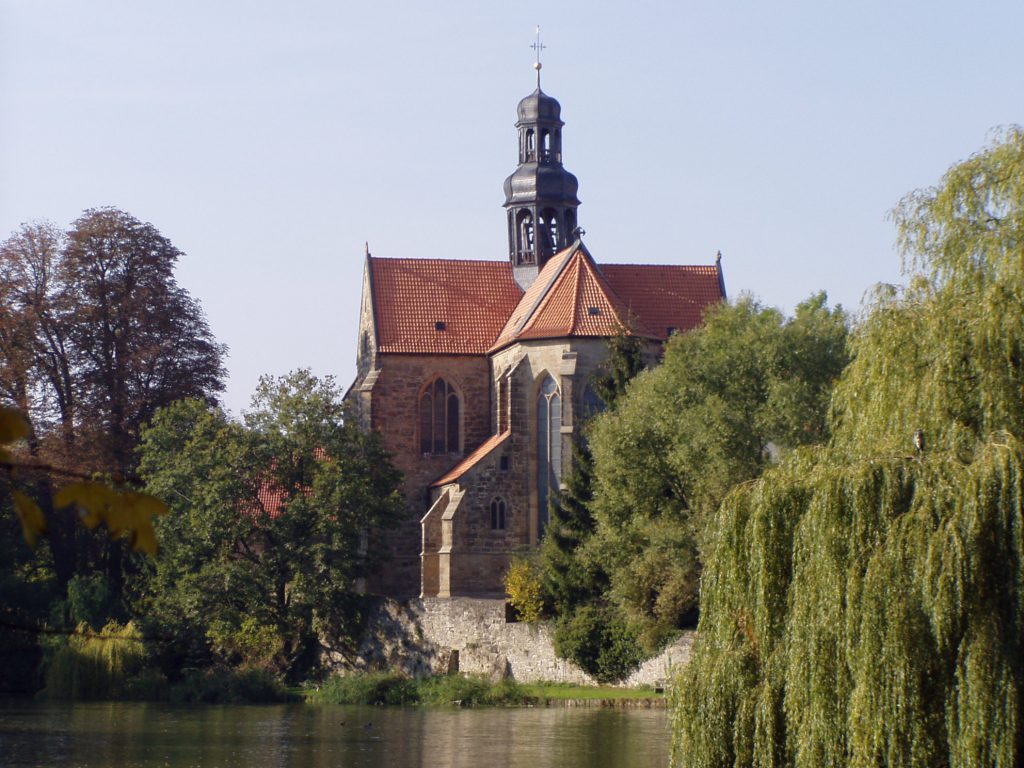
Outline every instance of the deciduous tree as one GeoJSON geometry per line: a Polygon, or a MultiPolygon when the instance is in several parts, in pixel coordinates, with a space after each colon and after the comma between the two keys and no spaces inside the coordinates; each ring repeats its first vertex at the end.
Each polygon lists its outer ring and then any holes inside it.
{"type": "MultiPolygon", "coordinates": [[[[158,408],[185,397],[199,397],[211,402],[223,387],[223,346],[216,343],[196,302],[176,282],[173,269],[181,253],[153,227],[118,209],[88,209],[66,233],[47,223],[26,224],[0,245],[0,398],[30,415],[29,453],[34,461],[85,476],[95,473],[118,481],[131,476],[135,463],[134,451],[141,427],[158,408]]],[[[70,514],[52,508],[52,473],[22,473],[22,480],[34,485],[31,494],[40,501],[49,524],[47,540],[58,581],[63,589],[75,574],[101,568],[116,587],[121,577],[122,547],[105,537],[93,537],[75,524],[70,514]]]]}
{"type": "Polygon", "coordinates": [[[703,546],[708,518],[732,486],[758,476],[778,455],[795,446],[821,440],[827,432],[826,417],[830,388],[845,364],[846,318],[840,307],[830,310],[822,293],[802,302],[791,319],[746,297],[710,311],[703,326],[670,339],[661,365],[638,376],[613,410],[595,420],[590,436],[594,459],[593,511],[596,523],[591,556],[604,564],[610,574],[610,597],[632,621],[643,627],[647,647],[656,647],[669,632],[691,620],[696,611],[703,546]]]}
{"type": "Polygon", "coordinates": [[[195,653],[210,653],[228,662],[264,663],[291,674],[307,667],[325,646],[345,653],[358,615],[357,581],[378,565],[383,548],[377,537],[403,509],[398,492],[398,476],[375,434],[367,434],[345,416],[340,394],[332,382],[301,371],[280,379],[263,378],[242,425],[198,401],[184,401],[159,412],[143,436],[140,470],[151,492],[168,500],[172,512],[160,521],[162,554],[137,586],[136,609],[195,653]]]}

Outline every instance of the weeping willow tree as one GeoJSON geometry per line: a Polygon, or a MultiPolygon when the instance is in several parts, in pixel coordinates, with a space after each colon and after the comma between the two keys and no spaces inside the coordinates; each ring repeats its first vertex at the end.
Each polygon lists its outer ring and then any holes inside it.
{"type": "Polygon", "coordinates": [[[702,583],[699,637],[693,660],[677,682],[672,765],[679,766],[1024,767],[1024,212],[1024,130],[1011,127],[980,153],[949,170],[938,187],[908,195],[894,212],[909,286],[878,289],[852,341],[853,359],[833,394],[833,437],[827,446],[801,449],[756,482],[733,490],[721,507],[702,583]]]}
{"type": "Polygon", "coordinates": [[[57,700],[100,700],[121,698],[130,693],[133,678],[142,671],[147,657],[139,630],[130,622],[124,626],[111,621],[98,633],[93,632],[88,624],[83,623],[56,652],[47,670],[46,698],[57,700]]]}

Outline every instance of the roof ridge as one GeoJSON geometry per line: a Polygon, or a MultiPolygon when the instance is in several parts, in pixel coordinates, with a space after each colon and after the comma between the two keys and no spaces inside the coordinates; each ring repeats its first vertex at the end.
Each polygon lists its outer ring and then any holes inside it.
{"type": "Polygon", "coordinates": [[[570,333],[574,333],[579,328],[579,307],[582,296],[581,295],[582,267],[579,262],[581,257],[578,251],[572,258],[576,262],[575,273],[575,284],[573,292],[572,315],[570,326],[570,333]]]}
{"type": "Polygon", "coordinates": [[[541,306],[555,284],[564,272],[568,265],[572,260],[580,245],[578,240],[570,247],[570,251],[564,258],[562,263],[554,273],[540,292],[534,303],[528,311],[524,315],[511,334],[511,339],[515,339],[541,306]]]}
{"type": "Polygon", "coordinates": [[[465,259],[438,257],[396,256],[371,256],[371,259],[376,262],[414,261],[415,262],[434,262],[468,264],[491,264],[505,266],[509,266],[509,262],[504,260],[488,259],[465,259]]]}
{"type": "Polygon", "coordinates": [[[660,268],[683,269],[698,268],[712,270],[716,269],[716,264],[669,264],[647,263],[604,263],[598,267],[653,267],[660,268]]]}

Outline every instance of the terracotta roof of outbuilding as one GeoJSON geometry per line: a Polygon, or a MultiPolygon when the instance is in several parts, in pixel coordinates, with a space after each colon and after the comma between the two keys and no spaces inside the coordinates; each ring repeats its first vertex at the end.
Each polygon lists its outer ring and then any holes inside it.
{"type": "Polygon", "coordinates": [[[644,332],[664,341],[670,334],[669,328],[681,332],[701,325],[703,314],[707,309],[725,298],[719,268],[714,265],[642,265],[606,264],[600,266],[600,270],[630,316],[637,319],[644,332]]]}
{"type": "Polygon", "coordinates": [[[491,437],[440,478],[432,483],[430,487],[439,487],[457,480],[498,447],[510,436],[511,432],[507,430],[491,437]]]}
{"type": "Polygon", "coordinates": [[[369,257],[375,323],[380,353],[391,353],[461,355],[481,355],[486,353],[523,294],[515,281],[507,261],[390,258],[369,257]]]}
{"type": "Polygon", "coordinates": [[[255,517],[259,510],[264,513],[271,519],[277,519],[282,514],[284,505],[290,495],[282,488],[272,481],[262,480],[257,492],[257,505],[248,509],[255,517]]]}
{"type": "MultiPolygon", "coordinates": [[[[281,486],[274,475],[278,466],[278,460],[273,458],[268,472],[262,474],[257,479],[256,497],[252,500],[242,502],[239,509],[242,513],[251,517],[258,517],[262,514],[266,514],[270,519],[276,519],[282,515],[286,504],[294,495],[281,486]]],[[[314,448],[313,454],[314,458],[319,461],[327,460],[327,453],[322,447],[314,448]]],[[[308,496],[313,492],[309,486],[295,486],[295,490],[303,496],[308,496]]]]}

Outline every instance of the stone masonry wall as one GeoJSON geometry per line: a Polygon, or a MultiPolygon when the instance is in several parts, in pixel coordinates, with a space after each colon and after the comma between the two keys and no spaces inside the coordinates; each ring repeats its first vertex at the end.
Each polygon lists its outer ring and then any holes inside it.
{"type": "MultiPolygon", "coordinates": [[[[520,682],[548,681],[581,684],[597,684],[592,678],[573,664],[556,656],[553,648],[551,628],[546,624],[507,623],[505,617],[505,603],[501,599],[462,598],[445,599],[380,600],[373,610],[356,662],[333,659],[337,670],[388,669],[416,676],[449,671],[456,650],[459,672],[497,677],[508,675],[520,682]]],[[[686,632],[659,655],[647,661],[621,685],[633,687],[643,685],[663,687],[671,683],[674,668],[688,663],[695,633],[686,632]]]]}
{"type": "Polygon", "coordinates": [[[390,559],[382,572],[368,580],[368,590],[374,593],[403,596],[420,594],[421,519],[429,507],[428,486],[489,437],[491,416],[488,360],[482,356],[443,357],[439,356],[379,355],[379,371],[370,394],[372,427],[381,433],[385,447],[392,455],[394,464],[403,474],[402,490],[406,501],[405,518],[389,533],[390,559]],[[462,451],[439,455],[426,455],[420,452],[419,433],[419,396],[424,387],[438,375],[454,386],[460,395],[462,451]]]}

